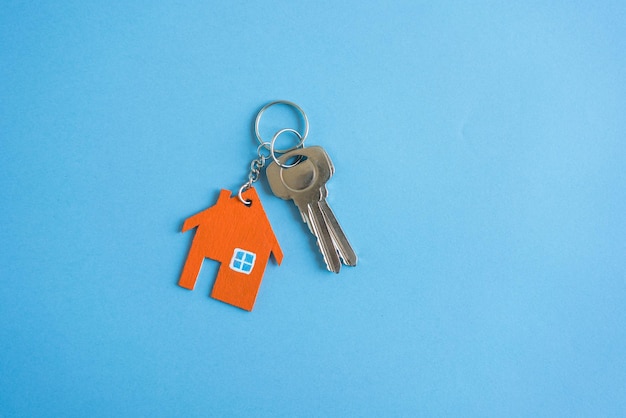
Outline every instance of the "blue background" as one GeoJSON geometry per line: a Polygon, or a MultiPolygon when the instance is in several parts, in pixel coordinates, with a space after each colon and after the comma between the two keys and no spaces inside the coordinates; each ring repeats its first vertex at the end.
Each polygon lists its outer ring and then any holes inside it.
{"type": "MultiPolygon", "coordinates": [[[[30,2],[4,1],[0,17],[0,198],[2,218],[0,264],[0,416],[573,416],[624,416],[626,412],[626,24],[625,2],[415,2],[411,1],[273,2],[30,2]],[[294,100],[306,110],[312,127],[306,145],[323,145],[334,161],[337,172],[329,184],[329,201],[360,257],[359,266],[329,274],[293,204],[273,197],[264,177],[256,186],[286,256],[282,267],[270,262],[252,314],[207,297],[218,265],[207,260],[193,293],[176,285],[193,233],[179,234],[183,219],[214,203],[220,188],[237,189],[245,180],[257,146],[250,127],[260,106],[274,99],[294,100]]],[[[267,118],[267,134],[279,119],[294,116],[279,110],[267,118]]]]}

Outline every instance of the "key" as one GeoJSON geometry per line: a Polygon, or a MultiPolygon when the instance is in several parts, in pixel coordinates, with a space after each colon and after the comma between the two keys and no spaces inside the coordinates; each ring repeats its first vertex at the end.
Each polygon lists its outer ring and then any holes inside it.
{"type": "Polygon", "coordinates": [[[340,270],[340,261],[329,230],[320,208],[318,204],[322,197],[322,191],[321,187],[330,177],[331,173],[328,165],[319,165],[314,163],[315,159],[309,156],[316,152],[314,148],[307,148],[293,151],[282,156],[280,160],[283,164],[292,157],[307,157],[292,167],[284,168],[274,163],[269,165],[267,171],[268,181],[275,195],[286,200],[293,200],[300,212],[303,219],[307,224],[310,230],[317,238],[318,247],[322,253],[328,269],[335,272],[340,270]]]}
{"type": "Polygon", "coordinates": [[[286,168],[281,167],[275,163],[271,163],[267,169],[267,175],[270,186],[275,195],[285,200],[293,200],[312,233],[316,236],[318,245],[326,263],[328,270],[339,273],[341,265],[340,257],[345,265],[355,266],[357,262],[357,257],[332,211],[326,201],[327,194],[326,183],[334,172],[334,167],[326,152],[319,146],[294,150],[285,154],[278,159],[283,165],[291,158],[300,156],[305,158],[292,167],[286,168]]]}
{"type": "MultiPolygon", "coordinates": [[[[322,198],[319,204],[326,221],[330,225],[330,230],[335,246],[345,264],[351,266],[356,266],[358,258],[351,246],[346,236],[335,217],[334,213],[331,209],[326,200],[327,196],[326,182],[321,186],[322,192],[322,198]]],[[[327,153],[321,147],[317,147],[319,150],[318,154],[325,159],[324,163],[330,167],[330,176],[334,175],[334,166],[327,153]]]]}

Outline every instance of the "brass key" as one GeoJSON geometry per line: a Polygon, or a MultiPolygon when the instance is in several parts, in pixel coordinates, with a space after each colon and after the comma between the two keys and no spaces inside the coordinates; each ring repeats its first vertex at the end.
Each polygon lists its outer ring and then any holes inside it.
{"type": "Polygon", "coordinates": [[[345,265],[353,266],[357,265],[357,256],[349,242],[330,207],[326,201],[327,194],[326,183],[332,176],[334,172],[334,167],[328,155],[322,147],[314,146],[291,151],[281,156],[278,160],[285,168],[273,162],[267,167],[266,173],[273,193],[284,200],[293,200],[312,233],[316,236],[318,246],[324,258],[328,270],[339,273],[342,261],[345,265]],[[293,166],[287,166],[286,162],[294,157],[299,159],[293,166]]]}

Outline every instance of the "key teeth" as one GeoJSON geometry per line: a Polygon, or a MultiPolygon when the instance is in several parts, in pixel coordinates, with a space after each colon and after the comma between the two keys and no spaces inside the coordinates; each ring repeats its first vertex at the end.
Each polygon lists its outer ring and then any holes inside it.
{"type": "Polygon", "coordinates": [[[334,249],[335,255],[337,256],[336,261],[337,259],[336,269],[333,269],[331,265],[331,268],[328,270],[337,274],[338,273],[340,272],[342,264],[341,258],[337,250],[338,249],[334,249]]]}
{"type": "Polygon", "coordinates": [[[324,198],[320,203],[320,208],[326,223],[329,225],[329,230],[335,251],[337,251],[342,263],[349,266],[356,266],[358,259],[357,255],[347,239],[332,210],[324,198]]]}
{"type": "MultiPolygon", "coordinates": [[[[315,235],[314,227],[311,225],[310,221],[306,218],[305,217],[303,213],[302,215],[303,221],[307,226],[311,234],[315,235]]],[[[319,239],[317,239],[317,242],[319,248],[319,239]]]]}
{"type": "Polygon", "coordinates": [[[331,239],[342,264],[349,266],[356,266],[358,258],[351,246],[347,243],[349,247],[348,249],[349,253],[345,254],[346,248],[342,247],[338,242],[339,238],[336,237],[336,232],[334,228],[331,231],[331,239]]]}
{"type": "Polygon", "coordinates": [[[340,272],[341,266],[341,262],[338,264],[336,269],[333,268],[328,261],[327,258],[321,250],[319,243],[319,239],[317,243],[318,245],[318,247],[323,256],[324,261],[326,265],[327,270],[336,274],[337,274],[340,272]]]}
{"type": "MultiPolygon", "coordinates": [[[[326,255],[323,250],[322,246],[321,241],[316,235],[314,228],[308,220],[307,220],[303,214],[303,221],[308,227],[310,231],[316,238],[316,245],[318,248],[318,250],[322,256],[325,264],[328,271],[333,272],[337,274],[340,272],[341,264],[343,260],[340,253],[335,249],[339,257],[340,261],[341,262],[337,265],[337,269],[333,269],[333,268],[329,262],[326,255]]],[[[347,264],[344,261],[343,264],[347,264]]]]}
{"type": "MultiPolygon", "coordinates": [[[[330,263],[327,256],[323,250],[323,246],[320,239],[316,234],[314,225],[304,212],[300,211],[303,221],[308,227],[310,231],[316,238],[316,244],[320,253],[322,254],[324,262],[328,271],[338,274],[340,271],[342,264],[353,267],[357,265],[358,258],[351,246],[347,243],[349,252],[346,256],[340,246],[337,242],[339,238],[336,237],[336,231],[333,227],[328,229],[335,253],[338,257],[338,263],[335,270],[330,263]]],[[[326,222],[329,221],[324,209],[328,209],[334,219],[334,215],[325,202],[324,204],[325,208],[320,205],[322,215],[326,222]]]]}
{"type": "Polygon", "coordinates": [[[317,205],[307,203],[304,208],[297,204],[303,219],[309,228],[310,232],[316,237],[316,244],[320,253],[322,254],[327,270],[338,273],[341,265],[340,257],[336,252],[337,250],[334,245],[331,234],[324,222],[323,215],[319,207],[319,202],[317,205]],[[331,263],[332,255],[331,250],[334,250],[337,259],[335,263],[331,263]],[[328,242],[323,239],[324,234],[328,236],[328,242]],[[325,242],[330,245],[324,245],[325,242]]]}
{"type": "Polygon", "coordinates": [[[345,259],[342,255],[341,252],[336,249],[335,250],[339,257],[340,262],[337,266],[336,270],[332,268],[327,259],[327,258],[321,250],[319,239],[316,241],[318,249],[322,255],[327,269],[329,271],[338,274],[340,271],[342,264],[348,266],[353,267],[357,265],[358,259],[350,260],[345,259]]]}
{"type": "MultiPolygon", "coordinates": [[[[330,263],[326,255],[322,249],[322,246],[319,239],[317,239],[316,242],[317,248],[318,246],[318,251],[322,254],[324,262],[328,271],[336,273],[339,273],[341,266],[341,262],[337,265],[336,271],[330,263]]],[[[341,260],[341,256],[340,258],[339,256],[340,260],[341,260]]]]}
{"type": "MultiPolygon", "coordinates": [[[[328,248],[328,254],[324,253],[322,241],[316,230],[316,223],[313,218],[315,217],[310,206],[307,206],[307,211],[300,211],[303,220],[307,225],[310,231],[316,238],[316,244],[320,253],[322,254],[327,270],[339,274],[342,264],[349,266],[356,266],[357,260],[356,254],[350,245],[337,222],[332,211],[326,202],[323,200],[317,203],[317,207],[321,214],[321,218],[326,226],[332,246],[328,248]],[[336,257],[336,264],[329,261],[333,250],[336,257]],[[346,241],[345,244],[340,244],[341,239],[338,235],[337,229],[339,229],[341,236],[346,241]],[[330,218],[334,221],[329,223],[330,218]],[[346,249],[344,245],[348,245],[346,249]]],[[[320,224],[318,227],[324,228],[320,224]]]]}

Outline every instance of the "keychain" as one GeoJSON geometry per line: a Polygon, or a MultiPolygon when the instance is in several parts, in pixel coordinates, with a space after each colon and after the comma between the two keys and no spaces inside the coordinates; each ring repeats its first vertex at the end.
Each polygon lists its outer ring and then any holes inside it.
{"type": "Polygon", "coordinates": [[[267,160],[272,159],[265,172],[271,189],[276,196],[286,200],[293,200],[300,211],[302,218],[316,238],[328,269],[338,274],[342,262],[347,265],[356,266],[357,257],[326,201],[327,193],[325,185],[334,172],[334,166],[323,148],[316,146],[304,148],[309,128],[308,119],[304,111],[294,103],[282,100],[271,102],[260,109],[255,120],[255,133],[258,140],[257,157],[251,163],[247,182],[242,185],[234,197],[229,190],[222,190],[215,204],[185,220],[181,232],[196,228],[195,234],[178,283],[182,287],[193,290],[204,259],[209,258],[221,263],[210,297],[249,311],[253,308],[265,268],[271,254],[279,265],[282,261],[283,254],[253,185],[259,178],[267,160]],[[303,133],[291,128],[278,130],[269,142],[262,139],[259,130],[260,118],[269,107],[282,103],[297,110],[304,121],[303,133]],[[298,138],[298,143],[292,148],[279,150],[275,148],[276,141],[282,134],[290,132],[298,138]]]}

